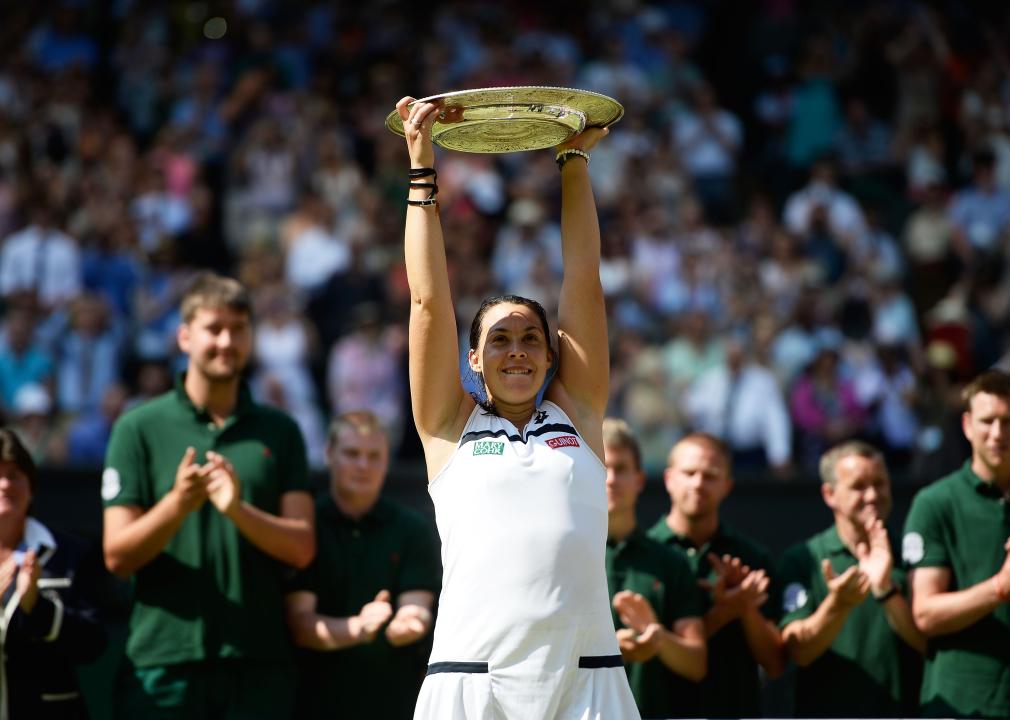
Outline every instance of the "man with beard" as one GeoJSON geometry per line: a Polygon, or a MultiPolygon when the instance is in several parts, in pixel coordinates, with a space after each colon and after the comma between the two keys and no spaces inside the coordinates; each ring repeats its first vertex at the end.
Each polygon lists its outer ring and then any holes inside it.
{"type": "Polygon", "coordinates": [[[116,698],[122,718],[290,718],[294,692],[294,674],[290,647],[284,625],[283,576],[289,567],[307,567],[315,553],[313,506],[308,484],[305,445],[295,422],[285,414],[254,402],[242,375],[252,349],[251,303],[247,291],[235,281],[206,273],[198,278],[182,298],[178,347],[188,356],[187,369],[171,391],[140,406],[120,418],[112,431],[102,482],[105,562],[120,577],[133,577],[134,594],[127,645],[128,666],[122,673],[116,698]]]}
{"type": "Polygon", "coordinates": [[[795,712],[797,717],[883,717],[912,716],[925,641],[915,626],[904,593],[904,573],[894,567],[891,546],[884,524],[891,510],[890,480],[880,451],[861,441],[848,441],[827,451],[820,460],[822,498],[834,515],[835,525],[786,551],[781,562],[782,604],[782,634],[788,656],[798,665],[795,712]]]}
{"type": "Polygon", "coordinates": [[[930,639],[919,710],[923,717],[1010,717],[1010,553],[1010,375],[992,369],[975,378],[961,393],[966,405],[961,426],[972,448],[972,456],[960,469],[923,489],[915,498],[907,518],[902,546],[903,558],[911,572],[912,604],[916,626],[930,639]]]}
{"type": "Polygon", "coordinates": [[[381,495],[389,465],[389,438],[377,416],[366,410],[339,415],[331,424],[326,454],[330,473],[330,492],[316,504],[317,558],[289,584],[286,600],[289,626],[294,643],[304,649],[299,654],[299,682],[297,718],[307,720],[324,718],[406,720],[412,717],[427,658],[425,639],[431,627],[434,597],[441,585],[440,561],[433,527],[421,514],[381,495]]]}

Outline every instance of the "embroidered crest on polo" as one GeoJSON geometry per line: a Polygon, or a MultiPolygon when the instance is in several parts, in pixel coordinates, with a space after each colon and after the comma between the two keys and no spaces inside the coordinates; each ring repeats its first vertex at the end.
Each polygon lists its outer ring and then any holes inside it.
{"type": "Polygon", "coordinates": [[[102,474],[101,493],[102,498],[106,501],[110,501],[116,498],[121,490],[121,484],[120,473],[114,467],[107,467],[102,474]]]}
{"type": "Polygon", "coordinates": [[[904,536],[902,544],[902,558],[906,563],[913,564],[920,562],[923,558],[925,553],[923,537],[919,533],[913,532],[909,532],[904,536]]]}
{"type": "Polygon", "coordinates": [[[473,447],[473,456],[486,455],[503,455],[505,444],[503,441],[496,441],[483,440],[479,441],[475,441],[473,447]]]}
{"type": "Polygon", "coordinates": [[[806,605],[808,598],[807,590],[799,583],[791,583],[785,589],[783,597],[783,608],[785,612],[792,612],[806,605]]]}

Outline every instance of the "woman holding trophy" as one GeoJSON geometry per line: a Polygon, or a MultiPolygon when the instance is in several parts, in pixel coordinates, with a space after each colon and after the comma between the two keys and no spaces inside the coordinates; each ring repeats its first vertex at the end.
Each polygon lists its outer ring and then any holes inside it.
{"type": "Polygon", "coordinates": [[[604,566],[607,520],[602,425],[608,393],[609,368],[605,306],[599,277],[600,231],[588,171],[589,153],[608,132],[603,128],[587,128],[556,147],[562,187],[562,234],[564,269],[559,305],[556,348],[542,306],[518,295],[490,298],[483,303],[470,327],[468,365],[483,386],[483,393],[467,394],[460,383],[456,324],[437,203],[432,125],[451,111],[442,104],[403,98],[397,105],[411,161],[404,250],[410,291],[409,366],[413,417],[422,442],[442,547],[444,574],[431,658],[415,711],[415,720],[457,718],[638,718],[615,637],[604,566]]]}

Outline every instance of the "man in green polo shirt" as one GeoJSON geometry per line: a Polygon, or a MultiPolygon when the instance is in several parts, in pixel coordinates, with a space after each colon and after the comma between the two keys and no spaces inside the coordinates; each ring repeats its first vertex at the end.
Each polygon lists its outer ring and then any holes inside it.
{"type": "Polygon", "coordinates": [[[608,508],[608,538],[606,552],[606,571],[613,604],[617,636],[632,690],[643,719],[694,716],[697,685],[706,673],[706,648],[701,618],[701,595],[685,558],[678,552],[648,538],[636,521],[636,502],[646,480],[641,467],[639,446],[627,423],[608,417],[603,426],[608,508]]]}
{"type": "Polygon", "coordinates": [[[709,591],[705,597],[704,622],[709,651],[709,671],[700,689],[698,714],[711,717],[758,717],[761,713],[761,685],[759,666],[771,677],[779,675],[785,667],[781,638],[776,623],[775,603],[767,601],[772,591],[772,559],[765,549],[719,520],[719,508],[732,489],[731,463],[728,447],[715,436],[695,432],[685,437],[672,448],[664,479],[671,501],[671,511],[649,531],[649,536],[686,554],[696,580],[709,591]]]}
{"type": "Polygon", "coordinates": [[[279,411],[254,403],[241,376],[252,350],[251,304],[247,291],[235,281],[206,273],[198,278],[182,298],[178,344],[188,358],[187,369],[175,389],[125,414],[113,427],[102,480],[105,561],[112,573],[133,579],[133,598],[127,646],[130,667],[124,669],[116,698],[120,718],[251,719],[275,720],[290,717],[294,696],[294,667],[284,624],[283,577],[289,567],[307,567],[315,553],[312,501],[308,488],[306,457],[302,436],[293,420],[279,411]]]}
{"type": "Polygon", "coordinates": [[[331,493],[319,499],[316,510],[318,554],[314,563],[291,583],[286,600],[289,624],[295,643],[303,648],[299,660],[298,718],[357,720],[410,720],[426,665],[426,640],[432,621],[432,606],[441,581],[439,559],[433,526],[420,514],[380,496],[389,464],[389,441],[380,421],[371,412],[351,412],[338,417],[331,426],[327,449],[331,493]]]}
{"type": "Polygon", "coordinates": [[[970,382],[963,392],[965,407],[961,425],[973,451],[970,460],[960,469],[919,491],[908,514],[902,546],[903,559],[911,572],[912,604],[916,625],[930,639],[919,710],[925,716],[1010,718],[1010,541],[1010,375],[997,371],[987,371],[970,382]]]}
{"type": "Polygon", "coordinates": [[[820,464],[822,498],[834,515],[834,526],[788,549],[781,560],[780,579],[782,586],[782,634],[789,657],[799,666],[796,678],[796,717],[885,717],[910,716],[914,710],[925,640],[915,627],[903,590],[904,573],[894,568],[891,546],[884,523],[891,509],[890,481],[881,453],[867,443],[853,440],[832,448],[822,456],[820,464]]]}

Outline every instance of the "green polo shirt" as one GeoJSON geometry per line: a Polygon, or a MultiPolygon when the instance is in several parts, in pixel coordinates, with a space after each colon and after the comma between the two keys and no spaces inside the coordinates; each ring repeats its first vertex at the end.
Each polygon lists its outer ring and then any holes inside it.
{"type": "MultiPolygon", "coordinates": [[[[284,564],[269,557],[242,537],[235,525],[208,501],[189,515],[161,552],[133,576],[134,594],[126,652],[138,669],[219,658],[242,658],[259,661],[291,661],[291,652],[284,621],[283,575],[291,571],[284,564]]],[[[219,428],[204,409],[195,407],[183,389],[181,378],[175,389],[128,412],[114,424],[108,448],[102,486],[104,506],[133,505],[148,510],[172,489],[177,469],[189,445],[197,450],[196,462],[205,462],[206,451],[216,451],[233,463],[241,485],[242,499],[267,513],[278,514],[283,493],[308,490],[306,453],[301,433],[292,419],[278,410],[255,403],[243,384],[234,414],[219,428]]]]}
{"type": "MultiPolygon", "coordinates": [[[[963,590],[988,579],[998,571],[1006,556],[1004,545],[1010,535],[1010,505],[999,489],[978,478],[967,462],[961,469],[922,489],[914,499],[907,518],[902,546],[903,559],[910,569],[921,567],[943,567],[951,570],[950,591],[963,590]]],[[[992,613],[961,631],[929,639],[921,699],[924,716],[1010,717],[1010,606],[1003,604],[992,613]]]]}
{"type": "MultiPolygon", "coordinates": [[[[669,630],[677,620],[686,617],[702,617],[702,594],[696,583],[688,563],[681,553],[649,538],[642,529],[636,527],[631,535],[619,542],[608,539],[606,550],[606,569],[610,598],[623,589],[642,594],[653,608],[660,623],[669,630]]],[[[657,657],[644,663],[629,663],[625,665],[632,691],[643,719],[694,716],[697,703],[698,685],[673,673],[657,657]]],[[[614,609],[615,628],[625,627],[614,609]]]]}
{"type": "MultiPolygon", "coordinates": [[[[883,606],[869,595],[862,603],[851,610],[843,627],[827,651],[811,664],[796,671],[796,717],[890,717],[914,715],[921,662],[918,654],[891,629],[883,606]]],[[[835,573],[840,575],[859,562],[839,538],[836,526],[831,527],[807,540],[790,547],[782,557],[779,573],[782,615],[780,624],[783,628],[791,622],[810,617],[829,594],[821,567],[822,559],[828,559],[835,573]]],[[[905,588],[905,575],[899,568],[892,572],[892,580],[898,588],[905,588]]]]}
{"type": "MultiPolygon", "coordinates": [[[[708,672],[700,687],[701,701],[700,710],[709,717],[758,717],[761,713],[761,684],[758,665],[748,646],[743,625],[738,619],[727,624],[708,640],[708,672]]],[[[675,534],[663,516],[649,531],[649,536],[667,546],[679,548],[686,556],[696,580],[706,580],[714,584],[716,580],[716,573],[708,559],[709,553],[738,557],[753,569],[764,569],[772,580],[768,596],[774,599],[777,595],[772,557],[765,548],[721,522],[714,538],[698,548],[688,538],[675,534]]],[[[762,606],[762,613],[770,620],[777,621],[777,603],[771,599],[762,606]]],[[[711,596],[703,592],[704,612],[712,608],[711,596]]]]}
{"type": "MultiPolygon", "coordinates": [[[[329,495],[317,502],[316,514],[318,549],[314,563],[290,582],[288,591],[309,591],[317,596],[317,613],[334,617],[352,617],[382,589],[390,591],[393,603],[402,592],[424,590],[437,594],[441,584],[441,567],[435,532],[428,520],[418,512],[381,497],[371,511],[357,521],[344,515],[329,495]]],[[[423,641],[398,648],[390,645],[381,631],[373,642],[332,652],[299,651],[299,718],[387,719],[411,719],[427,659],[428,644],[423,641]]]]}

